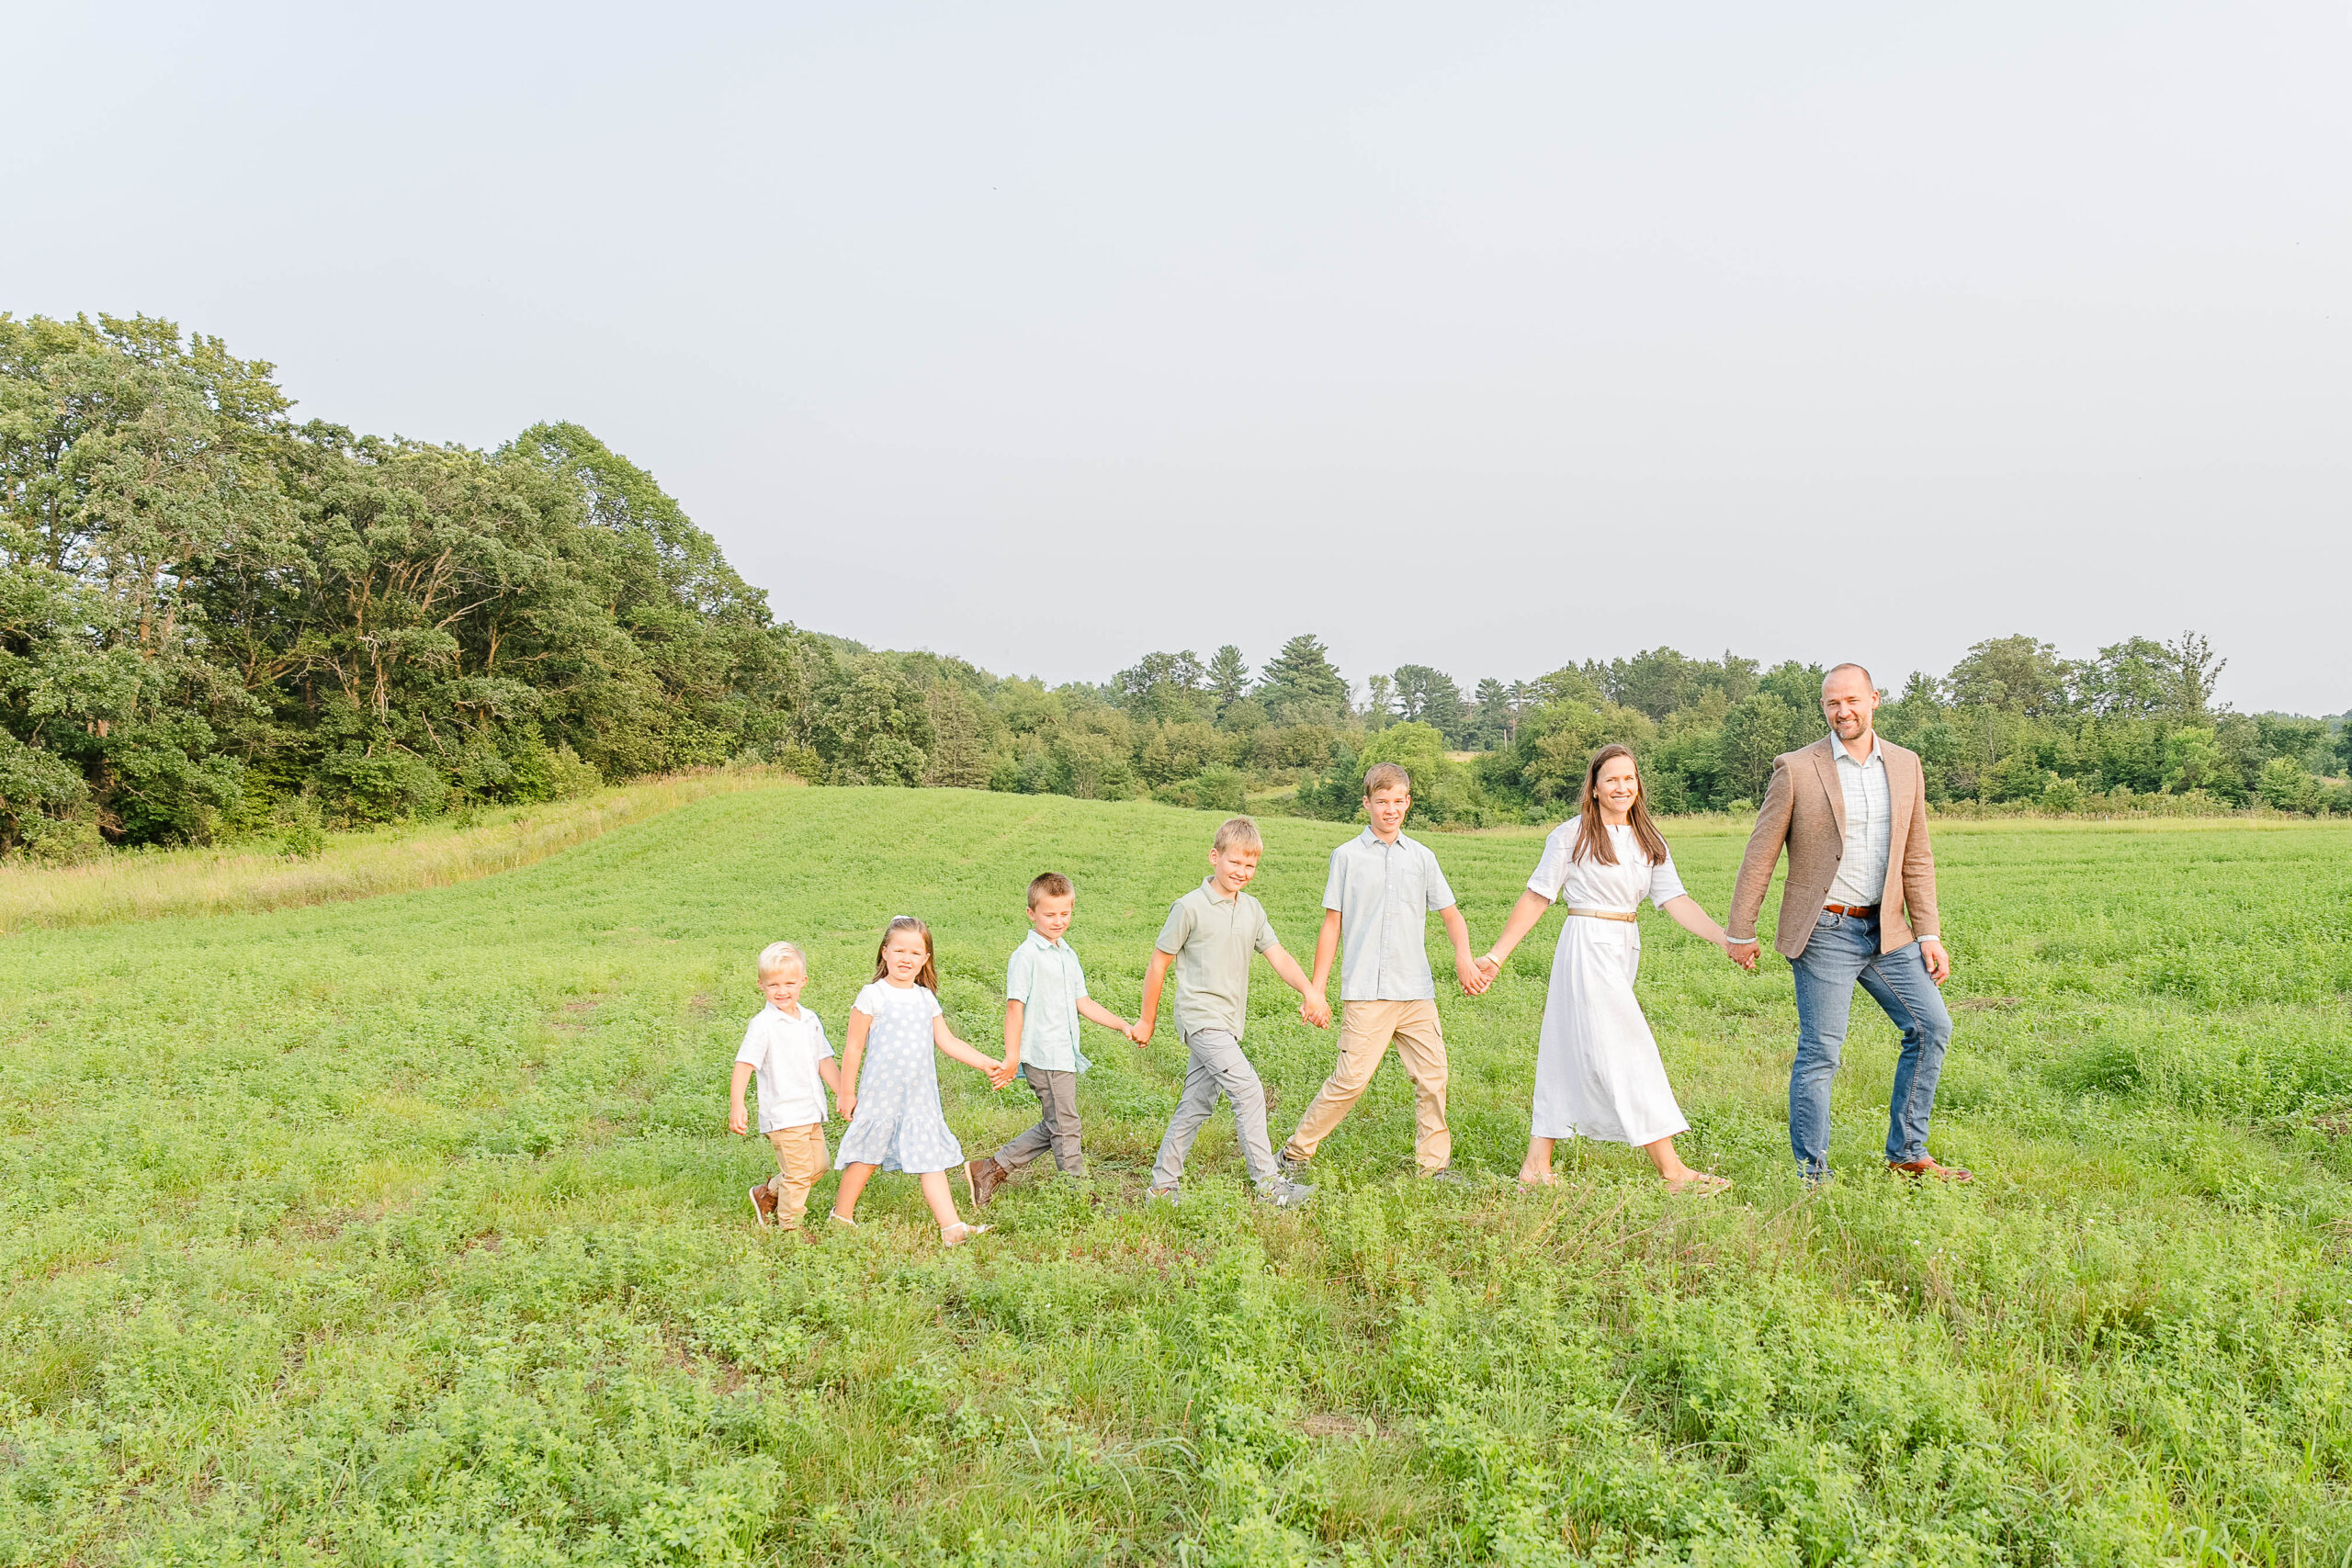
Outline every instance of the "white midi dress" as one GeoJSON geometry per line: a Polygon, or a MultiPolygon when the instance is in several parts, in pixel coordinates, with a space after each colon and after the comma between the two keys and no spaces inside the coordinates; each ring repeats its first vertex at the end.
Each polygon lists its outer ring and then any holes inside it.
{"type": "MultiPolygon", "coordinates": [[[[1555,958],[1540,1033],[1532,1102],[1532,1134],[1555,1139],[1579,1137],[1640,1146],[1689,1130],[1671,1089],[1656,1041],[1637,1001],[1634,988],[1641,949],[1635,923],[1573,915],[1566,917],[1555,958]]],[[[1669,856],[1654,866],[1645,862],[1630,825],[1609,829],[1617,864],[1570,859],[1581,819],[1573,818],[1549,834],[1529,890],[1568,907],[1632,914],[1645,897],[1658,907],[1685,893],[1669,856]]]]}
{"type": "Polygon", "coordinates": [[[945,1122],[936,1069],[933,1021],[944,1014],[933,992],[924,987],[897,987],[877,980],[861,990],[853,1006],[871,1018],[856,1086],[854,1115],[838,1148],[835,1169],[868,1163],[887,1170],[923,1173],[945,1171],[965,1163],[964,1150],[945,1122]]]}

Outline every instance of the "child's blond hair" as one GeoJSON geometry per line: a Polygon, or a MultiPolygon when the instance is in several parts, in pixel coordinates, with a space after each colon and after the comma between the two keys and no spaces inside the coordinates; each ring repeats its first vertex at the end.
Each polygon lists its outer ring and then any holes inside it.
{"type": "Polygon", "coordinates": [[[762,950],[757,960],[757,974],[763,980],[788,966],[797,966],[805,976],[809,970],[803,950],[788,941],[779,941],[771,943],[762,950]]]}
{"type": "Polygon", "coordinates": [[[1235,816],[1225,820],[1217,829],[1213,841],[1213,852],[1221,853],[1232,848],[1262,852],[1263,844],[1259,828],[1252,818],[1245,816],[1235,816]]]}

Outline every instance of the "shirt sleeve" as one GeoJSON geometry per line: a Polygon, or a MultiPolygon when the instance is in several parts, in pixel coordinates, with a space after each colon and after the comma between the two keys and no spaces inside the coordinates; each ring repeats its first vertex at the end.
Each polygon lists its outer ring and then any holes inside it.
{"type": "Polygon", "coordinates": [[[1344,886],[1346,881],[1346,846],[1342,845],[1332,852],[1322,903],[1323,908],[1329,911],[1338,911],[1343,908],[1344,886]]]}
{"type": "Polygon", "coordinates": [[[935,994],[926,987],[917,987],[924,1000],[927,1018],[938,1018],[944,1016],[944,1010],[935,994]]]}
{"type": "Polygon", "coordinates": [[[1157,951],[1173,955],[1180,952],[1192,929],[1191,912],[1186,900],[1180,899],[1171,905],[1169,915],[1155,942],[1157,951]]]}
{"type": "Polygon", "coordinates": [[[1551,901],[1557,901],[1567,875],[1569,845],[1573,842],[1569,830],[1577,820],[1573,818],[1547,836],[1538,864],[1527,884],[1528,889],[1551,901]]]}
{"type": "Polygon", "coordinates": [[[1066,948],[1069,956],[1071,979],[1071,998],[1090,997],[1082,964],[1074,950],[1066,948]]]}
{"type": "Polygon", "coordinates": [[[1685,896],[1686,891],[1680,880],[1669,852],[1651,868],[1649,897],[1654,907],[1661,908],[1674,898],[1685,896]]]}
{"type": "Polygon", "coordinates": [[[853,1010],[865,1013],[870,1018],[876,1016],[876,1010],[879,1004],[873,995],[880,982],[870,982],[862,988],[853,1002],[853,1010]]]}
{"type": "Polygon", "coordinates": [[[1435,913],[1453,905],[1456,899],[1433,852],[1423,847],[1426,866],[1425,886],[1425,912],[1435,913]]]}
{"type": "Polygon", "coordinates": [[[1254,950],[1261,953],[1278,944],[1278,939],[1261,906],[1252,899],[1256,919],[1256,931],[1253,938],[1254,950]]]}
{"type": "Polygon", "coordinates": [[[835,1055],[821,1019],[810,1011],[808,1016],[814,1055],[819,1058],[830,1058],[835,1055]]]}
{"type": "Polygon", "coordinates": [[[1034,995],[1035,972],[1033,952],[1025,941],[1016,949],[1008,961],[1005,995],[1008,1000],[1017,1000],[1026,1004],[1034,995]]]}
{"type": "Polygon", "coordinates": [[[741,1046],[734,1059],[736,1063],[760,1067],[765,1064],[768,1043],[765,1031],[762,1028],[763,1015],[754,1015],[748,1026],[741,1046]]]}

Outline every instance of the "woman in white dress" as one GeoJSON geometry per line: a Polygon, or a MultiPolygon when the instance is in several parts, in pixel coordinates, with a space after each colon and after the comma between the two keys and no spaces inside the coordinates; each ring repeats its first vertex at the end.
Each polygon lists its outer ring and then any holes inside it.
{"type": "Polygon", "coordinates": [[[1646,811],[1634,759],[1625,747],[1611,744],[1594,754],[1584,781],[1580,812],[1549,834],[1538,867],[1482,966],[1494,974],[1555,901],[1565,897],[1566,913],[1552,971],[1538,1048],[1530,1145],[1518,1179],[1522,1186],[1551,1183],[1555,1141],[1577,1136],[1642,1147],[1671,1190],[1713,1195],[1731,1185],[1725,1179],[1686,1167],[1672,1140],[1689,1128],[1668,1083],[1658,1048],[1634,992],[1641,943],[1634,911],[1644,897],[1684,928],[1729,953],[1726,932],[1683,890],[1666,844],[1646,811]]]}

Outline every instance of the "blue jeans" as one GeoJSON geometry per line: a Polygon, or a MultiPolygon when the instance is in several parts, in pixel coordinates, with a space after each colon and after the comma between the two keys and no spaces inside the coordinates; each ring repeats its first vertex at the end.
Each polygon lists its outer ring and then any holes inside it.
{"type": "Polygon", "coordinates": [[[1858,981],[1902,1032],[1900,1054],[1894,1079],[1885,1156],[1890,1164],[1927,1158],[1927,1138],[1936,1087],[1952,1029],[1951,1019],[1915,943],[1882,954],[1880,919],[1822,911],[1804,953],[1793,961],[1800,1037],[1790,1085],[1790,1135],[1794,1156],[1808,1177],[1826,1175],[1830,1135],[1830,1089],[1848,1030],[1854,987],[1858,981]]]}

